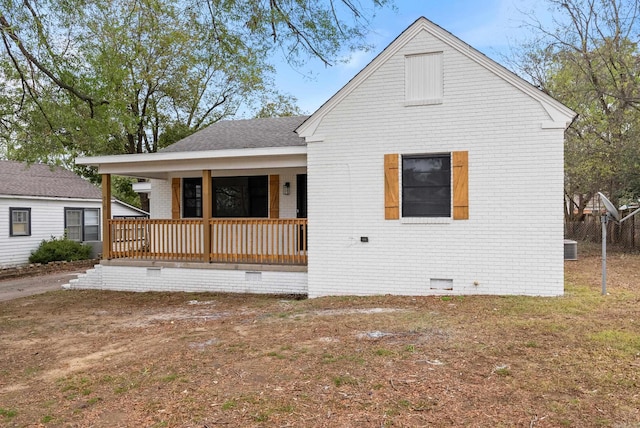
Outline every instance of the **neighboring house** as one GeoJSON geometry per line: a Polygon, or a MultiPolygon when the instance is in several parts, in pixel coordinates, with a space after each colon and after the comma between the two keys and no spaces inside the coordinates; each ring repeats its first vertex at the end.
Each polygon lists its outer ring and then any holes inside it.
{"type": "Polygon", "coordinates": [[[132,223],[111,220],[105,232],[104,260],[97,268],[72,283],[70,287],[130,290],[159,290],[306,293],[311,297],[334,295],[522,294],[551,296],[563,294],[563,136],[575,113],[425,18],[420,18],[311,116],[219,122],[157,153],[79,159],[80,164],[97,166],[107,184],[112,174],[151,179],[151,219],[132,223]],[[530,206],[542,207],[540,213],[532,213],[530,206]]]}
{"type": "MultiPolygon", "coordinates": [[[[43,240],[66,235],[71,239],[83,242],[97,242],[101,240],[101,222],[102,194],[101,190],[87,181],[67,170],[40,164],[29,165],[18,162],[0,160],[0,268],[26,264],[32,251],[36,249],[43,240]]],[[[111,209],[114,216],[137,217],[146,216],[145,212],[117,200],[113,200],[111,209]]]]}

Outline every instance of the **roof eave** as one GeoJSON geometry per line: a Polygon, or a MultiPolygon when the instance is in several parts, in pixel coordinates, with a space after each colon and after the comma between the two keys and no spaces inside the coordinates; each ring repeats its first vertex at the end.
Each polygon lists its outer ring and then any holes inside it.
{"type": "Polygon", "coordinates": [[[167,179],[172,173],[205,169],[220,170],[297,167],[306,167],[307,146],[288,146],[282,147],[218,150],[179,152],[169,152],[146,154],[134,154],[77,158],[76,163],[81,165],[96,166],[99,173],[145,178],[167,179]]]}

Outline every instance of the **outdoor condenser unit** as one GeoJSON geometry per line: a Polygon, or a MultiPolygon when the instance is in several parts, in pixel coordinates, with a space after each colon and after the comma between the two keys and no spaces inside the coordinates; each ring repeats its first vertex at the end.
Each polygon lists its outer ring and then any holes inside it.
{"type": "Polygon", "coordinates": [[[564,260],[577,260],[577,241],[565,239],[564,242],[564,260]]]}

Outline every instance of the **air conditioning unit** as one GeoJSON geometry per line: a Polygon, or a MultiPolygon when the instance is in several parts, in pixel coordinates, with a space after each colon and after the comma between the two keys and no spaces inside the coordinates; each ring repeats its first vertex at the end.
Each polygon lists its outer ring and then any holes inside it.
{"type": "Polygon", "coordinates": [[[577,241],[565,239],[564,242],[564,260],[576,260],[578,259],[577,254],[577,241]]]}

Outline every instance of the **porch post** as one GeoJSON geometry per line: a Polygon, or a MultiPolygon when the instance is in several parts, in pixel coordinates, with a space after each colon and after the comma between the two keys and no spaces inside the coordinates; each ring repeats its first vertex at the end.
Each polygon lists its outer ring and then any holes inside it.
{"type": "Polygon", "coordinates": [[[211,231],[210,220],[212,216],[212,187],[211,170],[202,170],[202,196],[203,232],[203,244],[204,248],[203,261],[206,263],[210,262],[211,244],[211,231]]]}
{"type": "Polygon", "coordinates": [[[102,259],[111,259],[111,247],[112,243],[111,228],[109,222],[111,218],[111,174],[102,174],[102,259]]]}

